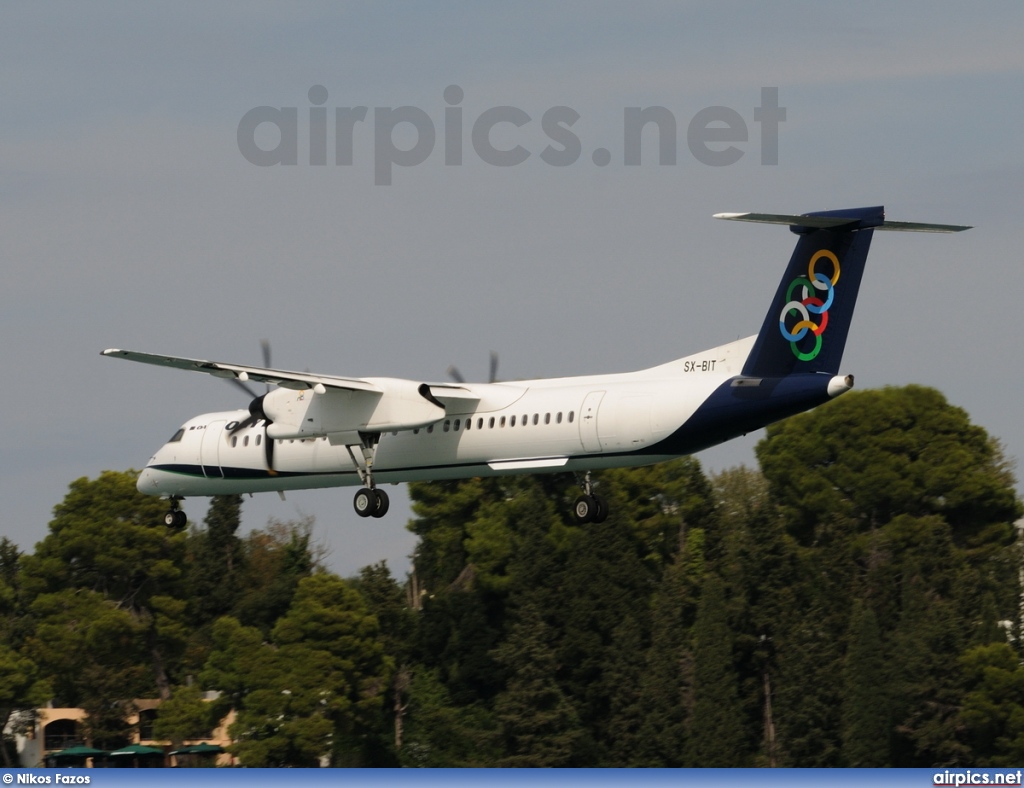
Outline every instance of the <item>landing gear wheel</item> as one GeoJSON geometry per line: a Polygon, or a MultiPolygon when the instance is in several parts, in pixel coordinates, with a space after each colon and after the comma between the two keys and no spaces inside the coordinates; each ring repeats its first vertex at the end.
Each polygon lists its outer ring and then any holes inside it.
{"type": "Polygon", "coordinates": [[[362,517],[368,517],[374,514],[378,507],[377,499],[375,495],[375,491],[367,488],[361,488],[355,495],[353,503],[354,508],[357,514],[362,517]]]}
{"type": "Polygon", "coordinates": [[[375,499],[376,507],[372,514],[373,518],[381,518],[385,516],[389,509],[389,497],[385,491],[375,488],[373,492],[375,499]]]}
{"type": "Polygon", "coordinates": [[[574,517],[578,525],[593,522],[598,510],[598,505],[595,499],[589,495],[582,495],[575,500],[573,511],[574,517]]]}
{"type": "Polygon", "coordinates": [[[185,512],[181,510],[175,509],[166,513],[164,517],[164,522],[167,527],[181,529],[187,525],[187,516],[185,512]]]}
{"type": "Polygon", "coordinates": [[[592,496],[597,506],[591,522],[597,524],[605,522],[609,513],[608,501],[602,496],[596,494],[592,496]]]}

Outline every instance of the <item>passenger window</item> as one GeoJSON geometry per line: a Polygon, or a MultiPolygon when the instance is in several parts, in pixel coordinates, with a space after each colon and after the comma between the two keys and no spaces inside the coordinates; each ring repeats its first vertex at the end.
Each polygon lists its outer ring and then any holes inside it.
{"type": "Polygon", "coordinates": [[[179,430],[175,432],[171,439],[167,442],[171,443],[176,442],[180,442],[184,434],[185,430],[184,428],[180,428],[179,430]]]}
{"type": "Polygon", "coordinates": [[[237,436],[232,436],[231,439],[231,446],[236,448],[237,444],[237,436]]]}
{"type": "Polygon", "coordinates": [[[533,417],[533,421],[534,425],[538,425],[539,414],[534,414],[533,417]]]}
{"type": "Polygon", "coordinates": [[[527,414],[524,414],[523,417],[522,422],[523,426],[527,426],[529,422],[529,418],[527,414]]]}
{"type": "Polygon", "coordinates": [[[418,428],[416,429],[414,429],[413,432],[414,435],[418,435],[420,431],[418,428]]]}
{"type": "Polygon", "coordinates": [[[477,425],[477,429],[482,429],[484,421],[482,417],[481,416],[478,420],[477,425]]]}
{"type": "Polygon", "coordinates": [[[247,434],[243,439],[243,446],[248,446],[249,442],[249,437],[247,434]]]}
{"type": "Polygon", "coordinates": [[[546,425],[551,423],[551,414],[546,412],[544,422],[546,425]]]}
{"type": "Polygon", "coordinates": [[[456,419],[454,422],[454,431],[458,432],[460,428],[461,420],[460,419],[456,419]]]}
{"type": "Polygon", "coordinates": [[[563,416],[562,412],[558,412],[556,416],[556,423],[560,424],[562,422],[562,418],[563,416]]]}
{"type": "Polygon", "coordinates": [[[444,433],[445,432],[449,432],[450,430],[451,425],[451,421],[449,420],[445,420],[443,426],[444,433]]]}
{"type": "Polygon", "coordinates": [[[574,419],[574,411],[570,411],[568,415],[568,421],[569,423],[573,423],[574,419]]]}
{"type": "Polygon", "coordinates": [[[466,420],[465,424],[465,428],[466,430],[470,430],[472,426],[472,418],[470,418],[466,420]]]}
{"type": "Polygon", "coordinates": [[[489,428],[493,428],[495,424],[495,419],[494,417],[490,417],[489,422],[489,428]]]}
{"type": "Polygon", "coordinates": [[[509,424],[510,424],[510,427],[514,427],[516,424],[516,416],[514,415],[512,416],[511,416],[509,424]]]}
{"type": "Polygon", "coordinates": [[[504,428],[506,423],[506,417],[502,416],[499,423],[500,428],[504,428]]]}
{"type": "Polygon", "coordinates": [[[434,425],[429,425],[427,429],[428,434],[433,432],[434,425]]]}
{"type": "Polygon", "coordinates": [[[261,445],[261,440],[262,436],[261,434],[257,434],[256,438],[255,443],[257,446],[261,445]]]}

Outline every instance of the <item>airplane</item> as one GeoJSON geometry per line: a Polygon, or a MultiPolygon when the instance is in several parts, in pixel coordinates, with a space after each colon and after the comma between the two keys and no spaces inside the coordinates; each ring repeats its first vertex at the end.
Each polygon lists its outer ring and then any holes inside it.
{"type": "Polygon", "coordinates": [[[609,514],[608,502],[594,489],[590,472],[606,468],[649,465],[697,452],[821,404],[853,388],[854,377],[838,373],[873,231],[961,232],[969,226],[888,221],[881,206],[801,214],[716,213],[718,219],[787,225],[799,239],[758,334],[634,373],[483,383],[438,383],[383,377],[341,377],[258,367],[114,349],[103,350],[101,355],[208,374],[230,380],[266,382],[268,392],[254,398],[247,409],[203,414],[186,421],[151,458],[136,482],[140,492],[170,499],[165,525],[180,528],[187,522],[178,502],[188,497],[323,488],[359,485],[353,503],[358,516],[384,517],[390,500],[379,484],[533,473],[574,472],[582,490],[572,509],[577,523],[602,522],[609,514]]]}

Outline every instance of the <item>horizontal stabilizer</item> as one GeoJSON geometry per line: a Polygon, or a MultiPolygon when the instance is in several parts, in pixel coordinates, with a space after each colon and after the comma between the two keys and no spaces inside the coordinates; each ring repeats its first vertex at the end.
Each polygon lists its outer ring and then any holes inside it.
{"type": "Polygon", "coordinates": [[[861,222],[841,211],[814,214],[796,215],[757,213],[716,213],[713,218],[761,223],[789,225],[794,232],[806,232],[816,229],[827,229],[840,228],[857,229],[869,227],[880,230],[948,233],[959,232],[972,228],[970,226],[889,221],[882,218],[878,223],[870,222],[861,222]]]}

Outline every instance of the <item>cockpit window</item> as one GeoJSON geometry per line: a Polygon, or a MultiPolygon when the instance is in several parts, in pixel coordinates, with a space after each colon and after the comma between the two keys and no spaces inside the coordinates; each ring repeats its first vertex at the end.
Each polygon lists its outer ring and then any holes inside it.
{"type": "Polygon", "coordinates": [[[185,430],[184,428],[180,428],[171,438],[168,442],[171,443],[175,442],[179,442],[182,438],[184,434],[185,430]]]}

